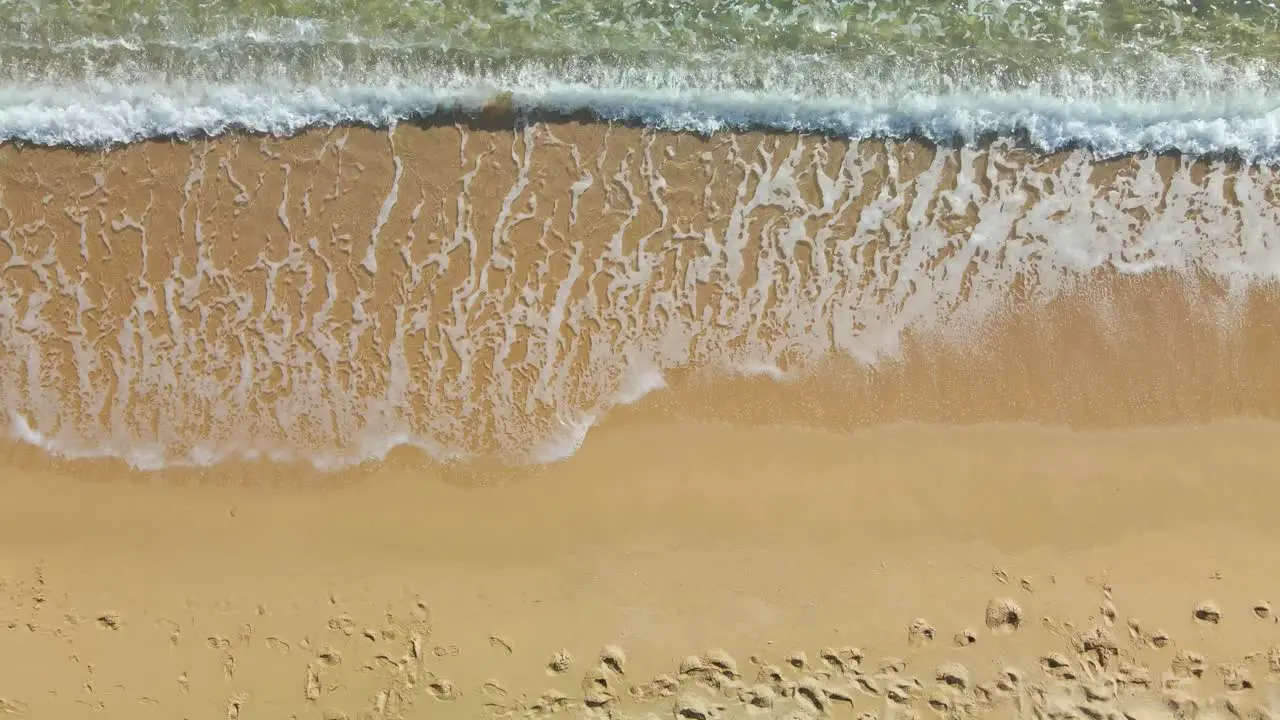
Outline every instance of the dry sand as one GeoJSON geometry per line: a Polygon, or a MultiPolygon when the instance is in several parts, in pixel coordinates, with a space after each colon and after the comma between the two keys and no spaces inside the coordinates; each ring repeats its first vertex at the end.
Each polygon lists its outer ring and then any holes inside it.
{"type": "MultiPolygon", "coordinates": [[[[697,370],[715,351],[663,365],[668,385],[606,415],[568,460],[535,468],[503,467],[492,459],[444,465],[406,447],[361,466],[324,474],[304,465],[232,460],[207,469],[139,471],[118,460],[57,458],[28,444],[5,444],[0,512],[0,712],[33,718],[302,718],[659,717],[1042,718],[1273,717],[1280,678],[1279,576],[1268,561],[1280,548],[1274,508],[1280,506],[1280,347],[1273,323],[1280,304],[1266,286],[1235,295],[1222,276],[1099,272],[1051,294],[1024,278],[991,313],[907,333],[900,351],[869,367],[844,358],[813,361],[812,333],[787,335],[776,317],[753,342],[782,366],[810,359],[807,374],[783,381],[697,370]]],[[[10,305],[0,361],[20,364],[31,347],[56,360],[41,380],[73,397],[82,356],[61,348],[75,343],[25,323],[36,287],[55,288],[42,312],[71,327],[77,277],[98,309],[82,313],[88,347],[123,368],[132,361],[109,349],[142,286],[169,275],[182,237],[189,276],[201,251],[178,219],[193,146],[147,145],[89,157],[54,151],[5,151],[0,173],[10,228],[0,253],[10,305]],[[147,225],[151,245],[146,262],[123,243],[127,216],[147,225]],[[76,250],[83,217],[93,224],[86,256],[76,250]],[[47,276],[14,258],[44,257],[47,276]],[[98,227],[112,254],[95,259],[98,227]]],[[[217,268],[252,266],[281,207],[278,166],[257,139],[209,143],[212,168],[221,152],[244,160],[230,173],[270,200],[237,202],[212,190],[196,202],[217,268]]],[[[455,129],[400,128],[396,137],[414,183],[396,205],[403,216],[434,187],[452,203],[457,189],[432,174],[460,152],[455,129]]],[[[313,226],[352,225],[351,267],[359,266],[388,189],[386,184],[351,188],[338,220],[314,219],[313,226]]],[[[1223,174],[1237,187],[1248,170],[1211,168],[1152,159],[1167,204],[1209,192],[1177,186],[1223,174]]],[[[396,244],[390,239],[372,274],[346,273],[344,293],[369,292],[376,313],[393,313],[396,244]]],[[[535,416],[593,407],[592,364],[560,359],[578,384],[538,406],[535,416]]],[[[564,125],[555,132],[572,143],[644,147],[646,135],[564,125]]],[[[391,178],[383,134],[354,130],[344,150],[391,178]]],[[[507,396],[487,394],[504,368],[477,360],[479,408],[538,389],[524,370],[507,396]]],[[[504,195],[491,178],[471,188],[481,227],[493,227],[504,195]]],[[[6,366],[5,403],[35,416],[27,382],[6,366]]],[[[1123,208],[1105,189],[1141,158],[1088,170],[1101,198],[1123,208]]],[[[272,152],[305,157],[332,135],[261,144],[272,152]]],[[[223,299],[264,284],[233,270],[210,292],[223,299]]],[[[562,192],[576,180],[563,166],[545,161],[543,187],[562,192]]],[[[694,139],[659,137],[655,156],[680,160],[694,139]]],[[[287,175],[300,188],[334,181],[299,163],[287,175]]],[[[142,409],[119,427],[146,435],[147,395],[125,402],[142,409]]],[[[447,386],[463,366],[452,356],[423,387],[447,386]]],[[[605,223],[604,199],[582,194],[583,215],[605,223]]],[[[403,238],[413,222],[391,213],[382,238],[403,238]]],[[[673,196],[699,186],[674,170],[663,176],[673,196]]],[[[611,235],[595,227],[584,252],[601,258],[611,235]]],[[[470,147],[511,146],[511,135],[472,135],[470,147]]],[[[82,407],[84,427],[110,426],[111,413],[82,407]]],[[[446,297],[464,278],[445,274],[429,288],[446,297]]],[[[439,407],[422,407],[413,427],[432,428],[439,407]]],[[[374,341],[351,352],[372,362],[386,347],[374,341]]],[[[513,239],[518,266],[535,241],[513,239]]],[[[364,387],[381,387],[390,375],[371,370],[364,387]]],[[[1239,192],[1220,212],[1243,212],[1239,192]]]]}

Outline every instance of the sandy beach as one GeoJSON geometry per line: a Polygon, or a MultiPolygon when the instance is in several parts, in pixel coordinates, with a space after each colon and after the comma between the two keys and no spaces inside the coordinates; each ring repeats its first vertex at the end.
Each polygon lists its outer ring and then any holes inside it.
{"type": "Polygon", "coordinates": [[[1040,158],[1010,145],[959,150],[762,135],[701,138],[567,123],[508,133],[459,128],[340,129],[292,138],[149,143],[96,153],[0,147],[0,381],[9,436],[0,461],[0,713],[32,718],[709,718],[1273,718],[1280,672],[1279,580],[1266,561],[1280,546],[1273,514],[1280,497],[1280,301],[1265,269],[1279,198],[1274,170],[1165,157],[1093,162],[1081,153],[1040,158]]]}

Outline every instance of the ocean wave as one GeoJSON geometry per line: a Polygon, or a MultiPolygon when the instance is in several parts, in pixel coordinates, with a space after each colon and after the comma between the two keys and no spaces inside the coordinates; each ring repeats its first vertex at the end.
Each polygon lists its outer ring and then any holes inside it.
{"type": "Polygon", "coordinates": [[[788,96],[783,94],[737,91],[615,89],[566,84],[525,87],[466,83],[456,79],[439,87],[404,84],[364,85],[215,84],[119,85],[103,82],[61,87],[0,87],[0,140],[51,146],[96,147],[164,137],[189,138],[213,136],[232,131],[288,135],[314,127],[356,124],[384,127],[407,121],[428,121],[478,115],[499,96],[511,113],[544,118],[588,115],[597,121],[640,124],[657,129],[710,134],[730,130],[773,130],[854,138],[918,136],[941,143],[973,142],[988,136],[1017,136],[1044,152],[1083,147],[1105,157],[1138,152],[1231,155],[1256,163],[1280,160],[1280,100],[1260,96],[1224,99],[1151,101],[1053,96],[1030,90],[981,94],[908,95],[892,99],[788,96]]]}

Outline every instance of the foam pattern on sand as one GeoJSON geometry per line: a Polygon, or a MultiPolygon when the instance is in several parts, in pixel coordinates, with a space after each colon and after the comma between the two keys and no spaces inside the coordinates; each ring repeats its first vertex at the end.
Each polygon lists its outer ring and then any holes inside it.
{"type": "Polygon", "coordinates": [[[707,366],[783,377],[837,352],[870,364],[897,353],[906,330],[962,332],[1013,301],[1034,302],[1060,297],[1097,270],[1142,274],[1158,270],[1215,278],[1237,294],[1277,276],[1278,176],[1272,168],[1144,156],[1103,163],[1084,150],[1040,158],[1005,143],[939,152],[920,145],[728,134],[710,140],[648,131],[534,124],[515,133],[403,127],[387,132],[342,129],[285,140],[236,137],[190,144],[136,145],[94,156],[43,150],[3,151],[0,181],[0,395],[10,434],[61,453],[123,457],[138,467],[214,463],[230,457],[304,458],[324,468],[359,462],[408,443],[444,459],[496,452],[542,463],[566,456],[607,408],[659,388],[670,369],[707,366]]]}

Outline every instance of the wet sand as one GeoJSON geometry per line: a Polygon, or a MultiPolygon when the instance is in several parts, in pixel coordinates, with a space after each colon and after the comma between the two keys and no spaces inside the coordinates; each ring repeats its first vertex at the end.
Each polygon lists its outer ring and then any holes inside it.
{"type": "MultiPolygon", "coordinates": [[[[623,304],[584,309],[581,353],[594,361],[576,365],[563,349],[548,364],[570,382],[544,382],[529,373],[534,364],[475,361],[470,398],[454,390],[464,364],[426,355],[418,387],[483,411],[541,396],[535,418],[599,407],[618,370],[608,364],[639,347],[666,382],[633,403],[611,408],[565,461],[536,467],[504,466],[493,457],[449,464],[401,446],[381,460],[321,473],[304,463],[233,462],[144,472],[121,460],[56,458],[28,443],[3,445],[4,504],[0,507],[0,711],[33,718],[960,717],[1271,717],[1280,676],[1280,628],[1268,602],[1280,602],[1280,584],[1267,559],[1280,548],[1279,301],[1258,268],[1240,270],[1246,281],[1226,275],[1231,261],[1256,258],[1273,240],[1268,172],[1150,160],[1151,177],[1166,179],[1145,216],[1109,189],[1146,159],[1119,161],[1087,172],[1101,201],[1081,212],[1120,236],[1109,262],[1044,260],[1047,249],[1016,263],[1006,253],[974,258],[997,269],[969,271],[960,300],[1034,268],[1036,277],[993,290],[992,301],[936,313],[947,320],[931,325],[910,309],[913,297],[946,298],[954,278],[929,263],[911,266],[911,243],[943,243],[981,226],[984,209],[1008,202],[996,177],[963,215],[968,225],[932,208],[913,226],[909,203],[898,222],[907,229],[900,244],[880,225],[900,274],[921,267],[910,286],[868,258],[864,280],[831,291],[872,287],[884,273],[897,311],[855,320],[902,341],[862,338],[855,347],[884,354],[873,365],[832,354],[837,309],[797,324],[766,309],[803,307],[804,285],[776,290],[755,314],[768,320],[735,322],[747,299],[726,280],[725,322],[697,326],[711,338],[760,354],[755,377],[728,374],[716,361],[752,358],[721,353],[695,336],[686,363],[672,350],[653,351],[671,325],[626,324],[623,304]],[[1182,252],[1200,258],[1193,268],[1141,274],[1116,272],[1116,258],[1145,243],[1152,256],[1182,252]],[[1255,254],[1213,250],[1220,233],[1255,254]]],[[[280,378],[315,359],[299,356],[281,361],[263,336],[302,337],[247,317],[232,323],[235,293],[261,293],[252,273],[225,272],[187,304],[168,302],[235,331],[183,335],[135,300],[168,278],[235,269],[275,256],[250,230],[285,227],[279,184],[239,206],[229,176],[277,182],[235,166],[220,176],[230,195],[200,196],[179,214],[172,177],[188,177],[188,146],[129,148],[100,160],[38,150],[5,153],[5,403],[41,418],[16,371],[33,347],[54,358],[43,380],[71,398],[88,356],[102,353],[86,384],[138,366],[160,378],[156,387],[222,400],[231,420],[252,403],[165,377],[164,367],[226,345],[228,336],[261,350],[280,378]],[[75,342],[37,328],[74,322],[77,277],[98,309],[81,313],[90,342],[59,355],[75,342]],[[158,351],[133,359],[111,344],[132,316],[152,331],[158,351]],[[66,226],[87,216],[113,245],[86,258],[66,226]],[[93,164],[153,178],[94,191],[93,164]],[[147,261],[120,239],[149,223],[147,261]],[[60,198],[91,190],[87,206],[104,212],[66,212],[60,198]],[[62,288],[33,312],[35,288],[62,288]],[[191,239],[180,258],[167,237],[191,239]]],[[[377,271],[340,273],[346,297],[368,292],[375,316],[423,300],[395,295],[402,272],[392,264],[408,231],[407,213],[430,190],[436,142],[457,162],[457,131],[398,129],[399,146],[425,154],[399,163],[415,179],[387,215],[377,271]]],[[[118,383],[95,415],[90,404],[66,415],[81,424],[144,435],[165,423],[164,408],[147,414],[148,394],[125,402],[130,409],[112,417],[118,383]]],[[[350,190],[351,268],[360,268],[388,183],[350,190]]],[[[388,135],[355,131],[346,148],[394,178],[396,164],[376,151],[388,135]]],[[[475,228],[494,227],[504,195],[474,180],[475,228]]],[[[456,316],[443,310],[430,323],[464,318],[473,338],[506,331],[496,312],[456,316]]],[[[609,255],[607,232],[583,234],[584,269],[637,255],[609,255]]],[[[682,181],[674,168],[658,182],[675,194],[736,183],[682,181]]],[[[582,192],[583,222],[606,223],[605,200],[582,192]]],[[[866,195],[919,197],[919,185],[857,194],[852,204],[870,207],[866,195]]],[[[349,381],[385,397],[390,370],[349,381]]],[[[544,162],[549,195],[577,181],[544,162]]],[[[465,281],[463,272],[426,288],[448,300],[465,281]]],[[[216,364],[188,367],[179,380],[224,377],[216,364]]],[[[555,306],[554,293],[524,303],[526,320],[555,306]]],[[[422,406],[413,427],[440,428],[437,407],[422,406]]],[[[321,135],[283,143],[304,156],[326,142],[321,135]]],[[[351,349],[373,369],[386,342],[351,349]]],[[[599,129],[557,128],[584,148],[599,129]]],[[[276,161],[245,140],[241,162],[276,161]]],[[[706,296],[688,300],[688,323],[713,304],[706,296]]],[[[663,227],[646,204],[638,236],[663,227]]],[[[323,184],[303,168],[283,173],[303,186],[323,184]]],[[[619,182],[618,209],[642,193],[619,182]]],[[[370,337],[396,337],[393,321],[370,329],[370,337]]],[[[487,296],[519,305],[519,293],[494,289],[487,296]]],[[[518,262],[537,240],[512,240],[518,262]]],[[[212,404],[192,427],[218,419],[212,404]]],[[[334,261],[321,251],[303,266],[334,261]]],[[[837,216],[849,228],[868,216],[837,216]]]]}
{"type": "MultiPolygon", "coordinates": [[[[142,468],[268,455],[334,467],[379,457],[394,443],[413,444],[439,460],[499,454],[544,462],[569,454],[587,429],[610,409],[691,368],[792,377],[834,355],[882,369],[913,339],[937,348],[991,347],[987,327],[1007,308],[1043,307],[1077,294],[1094,295],[1095,338],[1138,362],[1149,350],[1108,326],[1116,312],[1135,312],[1155,321],[1137,330],[1187,362],[1245,363],[1237,377],[1197,403],[1244,412],[1268,411],[1275,370],[1267,361],[1250,365],[1251,347],[1224,347],[1228,357],[1180,340],[1187,312],[1231,326],[1274,280],[1273,243],[1280,216],[1277,171],[1160,156],[1098,161],[1081,152],[1041,158],[1007,143],[957,150],[920,145],[755,135],[704,138],[568,124],[506,132],[403,126],[393,132],[343,128],[286,139],[230,137],[199,143],[147,143],[101,153],[8,149],[3,154],[0,316],[6,423],[29,440],[73,456],[114,455],[142,468]],[[1094,281],[1120,275],[1197,292],[1182,298],[1094,281]]],[[[992,381],[948,412],[964,411],[1010,381],[1078,386],[1095,373],[1076,362],[1026,372],[1004,351],[983,364],[992,381]]],[[[1177,419],[1163,400],[1154,399],[1133,420],[1177,419]]],[[[1109,402],[1097,408],[1041,406],[1036,413],[1108,415],[1109,402]]],[[[931,419],[906,406],[900,419],[931,419]]],[[[1240,343],[1272,342],[1263,332],[1240,343]]]]}

